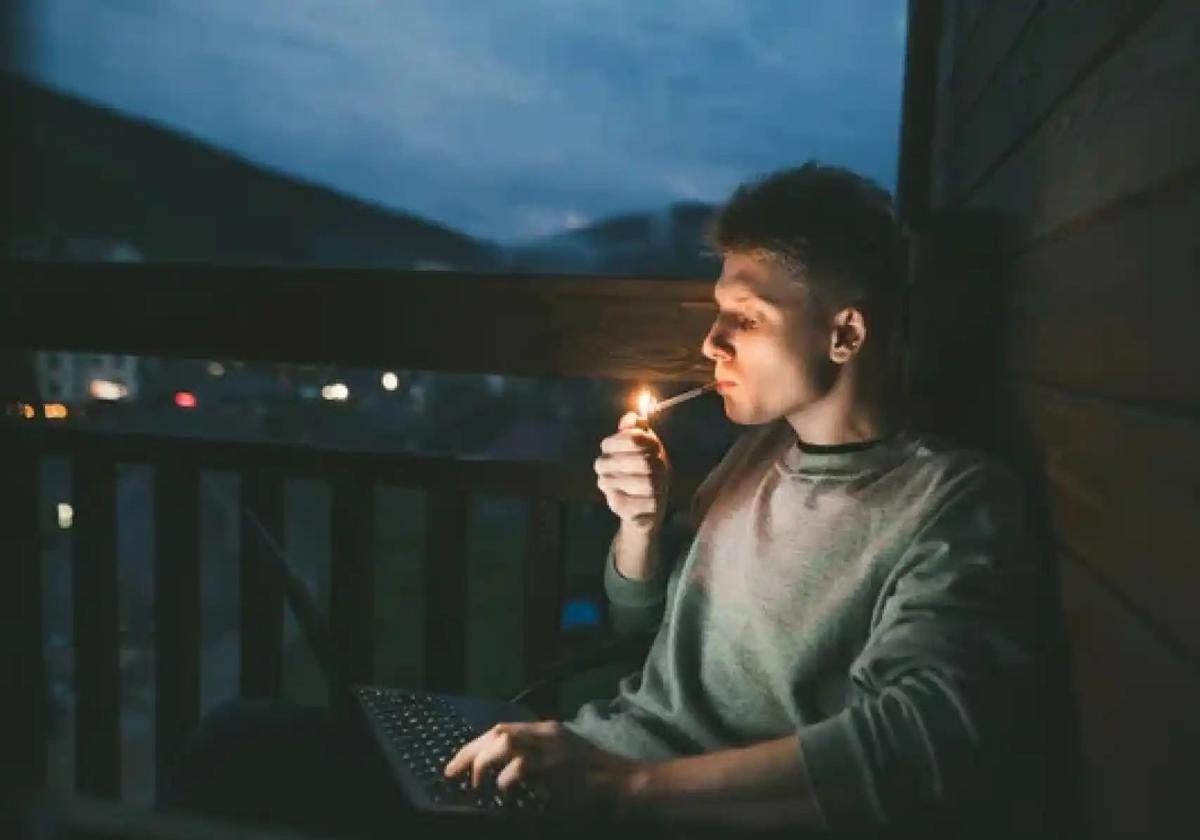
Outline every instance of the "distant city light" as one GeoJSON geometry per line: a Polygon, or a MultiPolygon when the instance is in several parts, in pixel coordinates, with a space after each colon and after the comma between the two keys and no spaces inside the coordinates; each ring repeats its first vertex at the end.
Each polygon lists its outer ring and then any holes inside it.
{"type": "Polygon", "coordinates": [[[383,388],[389,391],[394,391],[397,389],[399,382],[398,376],[393,372],[388,371],[384,373],[381,379],[381,383],[383,388]]]}
{"type": "Polygon", "coordinates": [[[10,405],[6,413],[10,415],[17,416],[27,419],[34,419],[36,416],[36,409],[31,405],[22,402],[18,402],[10,405]]]}
{"type": "Polygon", "coordinates": [[[64,419],[68,417],[69,412],[67,406],[61,403],[50,403],[44,405],[44,414],[47,419],[64,419]]]}
{"type": "Polygon", "coordinates": [[[68,529],[72,527],[73,523],[73,507],[67,503],[57,503],[57,516],[58,524],[61,529],[68,529]]]}
{"type": "Polygon", "coordinates": [[[207,371],[209,375],[216,377],[224,375],[225,371],[225,367],[219,362],[215,361],[211,361],[207,366],[207,371]]]}
{"type": "Polygon", "coordinates": [[[321,391],[321,395],[323,399],[331,401],[344,401],[348,399],[349,393],[348,386],[340,382],[336,382],[323,387],[321,391]]]}
{"type": "Polygon", "coordinates": [[[120,383],[102,379],[92,379],[89,386],[89,391],[92,397],[98,400],[107,401],[117,401],[127,396],[128,390],[126,386],[120,383]]]}
{"type": "Polygon", "coordinates": [[[193,393],[184,391],[175,392],[174,399],[175,406],[185,409],[194,409],[197,405],[197,398],[193,393]]]}

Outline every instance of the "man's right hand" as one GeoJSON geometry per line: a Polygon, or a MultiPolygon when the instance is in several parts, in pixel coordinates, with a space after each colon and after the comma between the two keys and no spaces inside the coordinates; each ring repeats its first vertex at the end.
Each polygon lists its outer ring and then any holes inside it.
{"type": "Polygon", "coordinates": [[[670,467],[663,444],[653,430],[639,427],[637,413],[629,412],[620,418],[617,432],[601,441],[601,453],[595,462],[598,487],[605,496],[608,506],[621,519],[621,531],[654,535],[660,528],[665,515],[670,479],[670,467]]]}

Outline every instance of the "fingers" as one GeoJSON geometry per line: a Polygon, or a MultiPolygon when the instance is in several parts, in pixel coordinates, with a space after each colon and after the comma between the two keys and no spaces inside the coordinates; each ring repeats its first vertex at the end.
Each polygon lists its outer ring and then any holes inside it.
{"type": "Polygon", "coordinates": [[[496,779],[497,788],[502,792],[508,792],[511,787],[521,781],[527,772],[527,757],[519,755],[507,764],[496,779]]]}
{"type": "Polygon", "coordinates": [[[495,783],[505,791],[509,785],[514,784],[529,767],[531,742],[523,736],[521,728],[508,724],[498,724],[463,747],[447,765],[444,771],[446,777],[453,777],[470,770],[472,787],[478,787],[488,773],[499,768],[504,768],[495,783]]]}
{"type": "Polygon", "coordinates": [[[618,429],[623,430],[635,428],[639,427],[640,416],[635,412],[630,411],[622,415],[618,422],[618,429]]]}
{"type": "Polygon", "coordinates": [[[613,493],[619,493],[624,496],[639,499],[654,499],[660,495],[658,486],[652,477],[643,475],[615,475],[611,476],[600,476],[597,480],[597,487],[607,496],[613,493]]]}
{"type": "Polygon", "coordinates": [[[651,476],[656,475],[664,470],[665,464],[662,460],[644,453],[618,453],[614,454],[603,454],[596,459],[594,463],[595,472],[600,476],[611,475],[634,475],[651,476]]]}
{"type": "Polygon", "coordinates": [[[653,431],[636,428],[629,428],[601,440],[601,451],[606,454],[624,452],[660,452],[662,448],[661,441],[653,431]]]}

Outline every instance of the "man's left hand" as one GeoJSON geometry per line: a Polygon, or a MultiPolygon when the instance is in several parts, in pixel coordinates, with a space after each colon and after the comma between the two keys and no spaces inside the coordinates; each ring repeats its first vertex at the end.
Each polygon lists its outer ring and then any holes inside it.
{"type": "Polygon", "coordinates": [[[495,781],[501,791],[508,792],[519,780],[532,787],[540,787],[548,796],[548,805],[555,810],[623,810],[627,793],[641,762],[604,751],[569,730],[557,721],[542,721],[533,723],[500,723],[464,746],[446,766],[445,775],[450,778],[470,771],[472,785],[477,787],[489,773],[498,772],[495,781]]]}

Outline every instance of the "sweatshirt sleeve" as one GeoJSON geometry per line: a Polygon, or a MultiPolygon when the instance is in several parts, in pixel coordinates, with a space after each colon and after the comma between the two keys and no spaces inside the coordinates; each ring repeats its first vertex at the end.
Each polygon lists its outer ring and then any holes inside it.
{"type": "Polygon", "coordinates": [[[610,544],[605,567],[604,586],[609,605],[609,613],[614,631],[620,635],[631,635],[654,632],[660,624],[665,607],[666,580],[661,570],[652,578],[645,580],[627,579],[616,569],[614,547],[610,544]]]}
{"type": "Polygon", "coordinates": [[[890,573],[876,605],[867,642],[850,669],[850,695],[841,713],[799,730],[802,757],[826,821],[836,830],[926,827],[979,807],[1013,773],[1001,771],[1001,763],[1022,750],[1017,743],[1038,733],[1037,669],[1042,641],[1037,618],[1044,570],[1029,534],[1014,480],[988,467],[968,476],[928,520],[890,573]]]}
{"type": "Polygon", "coordinates": [[[613,630],[621,636],[656,632],[663,619],[670,590],[672,573],[682,562],[694,535],[681,517],[673,516],[668,519],[660,540],[660,562],[657,572],[652,578],[643,581],[624,577],[615,567],[614,541],[610,545],[605,564],[604,585],[613,630]]]}

